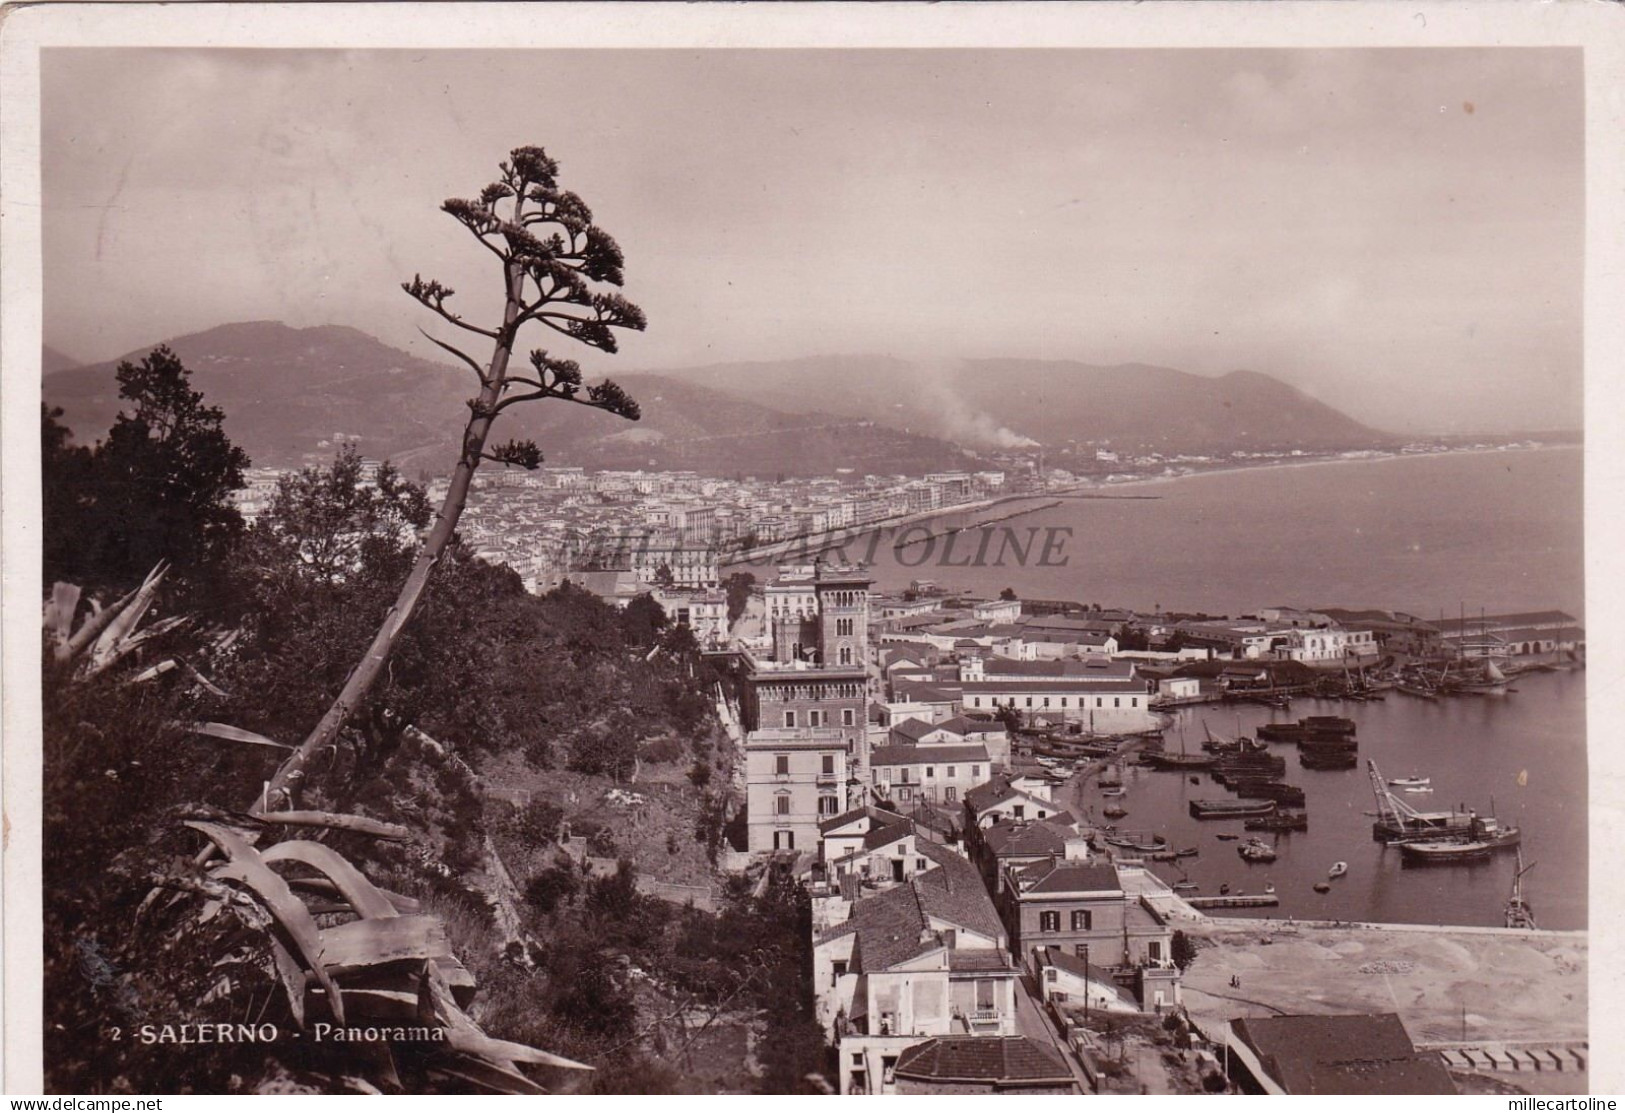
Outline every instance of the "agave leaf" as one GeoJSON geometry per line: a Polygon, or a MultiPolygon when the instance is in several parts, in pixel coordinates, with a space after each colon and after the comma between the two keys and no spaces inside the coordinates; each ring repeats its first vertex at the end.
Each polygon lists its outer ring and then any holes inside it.
{"type": "Polygon", "coordinates": [[[329,974],[339,976],[386,964],[411,960],[450,959],[451,953],[442,922],[434,916],[418,915],[356,921],[321,930],[321,943],[324,965],[329,974]]]}
{"type": "Polygon", "coordinates": [[[364,919],[380,919],[397,917],[397,911],[386,895],[369,881],[356,867],[329,846],[304,840],[289,840],[277,844],[264,851],[262,857],[268,864],[285,861],[298,862],[316,869],[332,880],[352,909],[364,919]]]}
{"type": "Polygon", "coordinates": [[[283,983],[293,1018],[300,1028],[304,1028],[305,1002],[308,982],[303,969],[282,944],[272,935],[270,939],[275,968],[283,983]]]}
{"type": "Polygon", "coordinates": [[[177,662],[173,659],[165,659],[165,660],[138,673],[131,677],[131,683],[144,683],[177,667],[177,662]]]}
{"type": "Polygon", "coordinates": [[[110,622],[122,612],[136,596],[137,591],[133,591],[105,607],[100,606],[93,597],[90,601],[92,612],[72,635],[59,657],[64,660],[70,660],[82,654],[102,632],[110,622]]]}
{"type": "Polygon", "coordinates": [[[250,813],[251,817],[263,823],[293,826],[322,827],[345,830],[389,840],[404,841],[413,838],[413,832],[405,827],[365,817],[317,811],[283,811],[277,812],[255,811],[250,813]]]}
{"type": "Polygon", "coordinates": [[[167,572],[167,565],[161,563],[149,573],[141,586],[126,600],[121,600],[122,605],[91,648],[86,667],[88,674],[92,675],[103,670],[122,654],[121,646],[155,601],[157,589],[167,572]]]}
{"type": "Polygon", "coordinates": [[[548,1093],[544,1089],[513,1069],[507,1069],[474,1057],[458,1056],[449,1063],[437,1063],[431,1072],[456,1079],[491,1093],[513,1095],[538,1095],[548,1093]]]}
{"type": "Polygon", "coordinates": [[[217,878],[238,881],[253,890],[294,945],[304,965],[328,993],[335,1020],[344,1023],[342,998],[323,965],[323,933],[318,929],[307,908],[290,890],[285,880],[265,864],[257,850],[238,834],[219,824],[190,820],[184,824],[206,834],[227,856],[229,861],[209,871],[217,878]]]}
{"type": "Polygon", "coordinates": [[[506,1073],[511,1072],[520,1078],[514,1065],[517,1061],[565,1069],[592,1070],[590,1066],[525,1045],[488,1036],[454,1001],[438,964],[429,962],[424,969],[420,986],[420,1014],[429,1010],[443,1023],[447,1045],[462,1054],[482,1060],[506,1073]]]}
{"type": "Polygon", "coordinates": [[[488,1036],[476,1028],[471,1030],[449,1026],[445,1030],[447,1045],[456,1050],[492,1061],[532,1063],[557,1068],[581,1070],[594,1070],[591,1066],[525,1045],[488,1036]]]}
{"type": "MultiPolygon", "coordinates": [[[[338,887],[326,878],[314,877],[288,878],[291,889],[298,891],[306,891],[317,894],[342,899],[338,887]]],[[[421,903],[417,900],[380,887],[378,891],[385,896],[399,915],[410,915],[422,912],[421,903]]]]}
{"type": "Polygon", "coordinates": [[[190,725],[189,729],[194,733],[230,741],[234,741],[289,750],[296,749],[292,745],[281,743],[261,735],[227,724],[212,722],[198,722],[190,725]]]}

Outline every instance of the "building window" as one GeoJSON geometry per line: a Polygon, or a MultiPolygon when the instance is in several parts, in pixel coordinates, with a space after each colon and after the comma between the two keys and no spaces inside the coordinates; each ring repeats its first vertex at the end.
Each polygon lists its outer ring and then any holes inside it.
{"type": "Polygon", "coordinates": [[[820,710],[808,710],[808,727],[818,727],[823,725],[823,718],[824,712],[820,710]]]}
{"type": "Polygon", "coordinates": [[[826,754],[822,756],[822,773],[826,775],[833,775],[835,772],[835,755],[831,754],[826,754]]]}
{"type": "Polygon", "coordinates": [[[848,708],[842,710],[842,725],[846,727],[851,727],[855,725],[855,713],[854,709],[848,708]]]}
{"type": "Polygon", "coordinates": [[[972,779],[980,779],[981,775],[979,765],[972,765],[972,779]]]}
{"type": "Polygon", "coordinates": [[[784,726],[787,728],[793,728],[797,726],[796,717],[796,712],[793,710],[786,710],[784,713],[784,726]]]}
{"type": "Polygon", "coordinates": [[[1013,817],[1017,819],[1023,819],[1025,814],[1025,806],[1021,804],[1013,805],[1013,817]]]}
{"type": "Polygon", "coordinates": [[[950,803],[957,802],[957,788],[950,786],[944,789],[944,803],[950,803]]]}
{"type": "Polygon", "coordinates": [[[850,647],[846,646],[841,646],[839,652],[839,663],[843,665],[850,665],[852,662],[852,651],[850,647]]]}
{"type": "MultiPolygon", "coordinates": [[[[834,960],[832,964],[832,986],[836,984],[839,978],[847,974],[848,964],[846,960],[834,960]]],[[[861,1063],[861,1054],[854,1056],[855,1061],[861,1063]]]]}
{"type": "Polygon", "coordinates": [[[1039,922],[1040,932],[1058,932],[1060,928],[1060,913],[1055,911],[1045,911],[1040,913],[1039,922]]]}
{"type": "Polygon", "coordinates": [[[1114,697],[1113,705],[1115,709],[1120,707],[1120,697],[1114,697]]]}
{"type": "Polygon", "coordinates": [[[934,767],[925,767],[925,776],[928,778],[934,778],[934,767]]]}
{"type": "Polygon", "coordinates": [[[1046,696],[1047,697],[1043,697],[1043,708],[1050,708],[1050,697],[1046,696]]]}
{"type": "Polygon", "coordinates": [[[980,696],[974,696],[973,699],[973,706],[977,708],[981,708],[981,700],[980,696]]]}
{"type": "Polygon", "coordinates": [[[1071,914],[1071,930],[1076,931],[1089,931],[1092,927],[1092,913],[1087,910],[1074,910],[1071,914]]]}
{"type": "Polygon", "coordinates": [[[950,766],[946,768],[946,776],[951,779],[955,777],[956,767],[950,766]]]}
{"type": "Polygon", "coordinates": [[[1160,941],[1149,941],[1147,953],[1150,960],[1155,961],[1162,961],[1162,945],[1160,941]]]}
{"type": "Polygon", "coordinates": [[[839,801],[837,796],[825,794],[819,796],[819,815],[823,817],[830,817],[838,815],[839,801]]]}
{"type": "Polygon", "coordinates": [[[1028,696],[1029,697],[1025,697],[1025,706],[1030,709],[1033,705],[1032,697],[1028,696]]]}
{"type": "Polygon", "coordinates": [[[786,816],[790,814],[791,796],[787,793],[781,793],[775,796],[775,815],[786,816]]]}
{"type": "Polygon", "coordinates": [[[790,771],[790,759],[788,754],[779,754],[775,756],[775,774],[782,776],[788,775],[790,771]]]}

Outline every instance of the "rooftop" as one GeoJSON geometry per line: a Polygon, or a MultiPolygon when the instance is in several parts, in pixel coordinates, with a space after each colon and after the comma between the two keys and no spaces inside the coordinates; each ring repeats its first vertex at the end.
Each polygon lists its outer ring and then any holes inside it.
{"type": "Polygon", "coordinates": [[[1262,1065],[1283,1088],[1292,1094],[1455,1094],[1457,1089],[1438,1056],[1417,1051],[1400,1018],[1395,1013],[1342,1015],[1295,1015],[1239,1018],[1231,1023],[1237,1037],[1256,1052],[1262,1065]]]}
{"type": "Polygon", "coordinates": [[[1084,862],[1052,858],[1015,869],[1021,895],[1057,895],[1079,893],[1121,893],[1123,888],[1115,866],[1109,863],[1084,862]]]}
{"type": "Polygon", "coordinates": [[[934,765],[948,763],[986,763],[991,760],[984,745],[970,745],[894,745],[878,747],[873,750],[870,757],[870,766],[907,766],[934,765]]]}
{"type": "Polygon", "coordinates": [[[895,1077],[940,1082],[967,1082],[988,1084],[994,1086],[1073,1085],[1072,1074],[1058,1052],[1026,1037],[1018,1036],[984,1037],[940,1037],[905,1049],[898,1058],[894,1071],[895,1077]]]}

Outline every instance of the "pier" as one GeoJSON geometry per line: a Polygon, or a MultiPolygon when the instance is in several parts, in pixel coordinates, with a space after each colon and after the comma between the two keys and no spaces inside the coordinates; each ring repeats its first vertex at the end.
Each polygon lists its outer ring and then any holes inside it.
{"type": "Polygon", "coordinates": [[[1218,896],[1188,896],[1183,898],[1186,904],[1195,909],[1200,910],[1214,908],[1274,907],[1280,904],[1277,894],[1230,894],[1218,896]]]}

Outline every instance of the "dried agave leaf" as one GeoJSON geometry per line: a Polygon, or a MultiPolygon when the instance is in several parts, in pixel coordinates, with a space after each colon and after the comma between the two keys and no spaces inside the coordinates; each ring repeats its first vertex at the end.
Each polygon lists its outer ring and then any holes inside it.
{"type": "Polygon", "coordinates": [[[264,851],[262,857],[268,864],[286,861],[298,862],[318,870],[332,881],[353,910],[364,919],[394,918],[399,914],[386,895],[369,881],[354,865],[330,847],[305,840],[289,840],[277,844],[264,851]]]}
{"type": "Polygon", "coordinates": [[[234,832],[219,824],[188,820],[185,824],[204,833],[228,856],[229,861],[209,871],[217,878],[235,880],[251,888],[271,913],[298,950],[303,964],[328,992],[334,1016],[340,1023],[344,1021],[342,999],[323,965],[322,934],[303,903],[291,892],[285,880],[264,863],[258,851],[234,832]]]}

